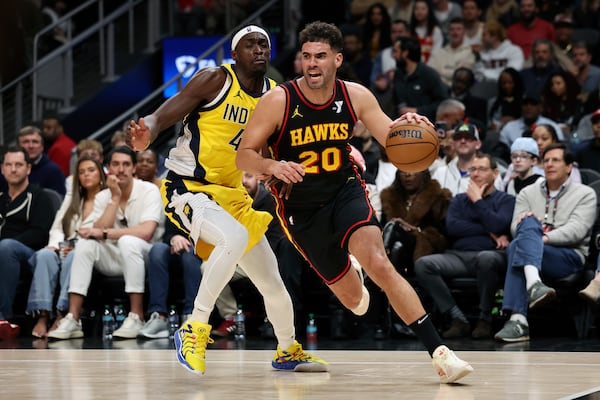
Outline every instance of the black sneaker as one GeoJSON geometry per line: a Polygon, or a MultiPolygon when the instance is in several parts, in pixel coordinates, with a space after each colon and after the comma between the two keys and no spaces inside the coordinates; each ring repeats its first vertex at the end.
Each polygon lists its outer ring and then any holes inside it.
{"type": "Polygon", "coordinates": [[[469,323],[464,322],[458,319],[454,318],[452,320],[450,328],[442,333],[442,337],[447,339],[454,338],[465,337],[470,335],[471,329],[469,323]]]}
{"type": "Polygon", "coordinates": [[[492,337],[492,328],[491,323],[485,320],[481,319],[479,320],[478,320],[477,324],[471,335],[473,339],[488,339],[492,337]]]}

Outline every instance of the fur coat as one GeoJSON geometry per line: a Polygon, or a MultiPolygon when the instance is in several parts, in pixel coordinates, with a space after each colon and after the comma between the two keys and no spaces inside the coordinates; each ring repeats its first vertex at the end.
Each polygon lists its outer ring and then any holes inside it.
{"type": "Polygon", "coordinates": [[[410,232],[415,238],[415,248],[413,254],[413,260],[430,254],[443,252],[448,246],[448,242],[445,236],[445,218],[452,196],[449,190],[441,187],[438,181],[431,179],[417,194],[411,206],[407,208],[407,202],[408,194],[398,191],[394,185],[385,188],[380,194],[384,222],[399,217],[408,223],[418,227],[421,231],[414,231],[410,232]]]}

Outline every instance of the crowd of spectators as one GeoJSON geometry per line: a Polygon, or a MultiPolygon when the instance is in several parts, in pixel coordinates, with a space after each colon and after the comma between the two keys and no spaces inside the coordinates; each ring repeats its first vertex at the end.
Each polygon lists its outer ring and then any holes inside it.
{"type": "MultiPolygon", "coordinates": [[[[557,278],[597,264],[598,237],[591,224],[597,220],[595,194],[582,170],[600,171],[600,51],[600,8],[596,0],[549,7],[535,0],[449,1],[406,0],[374,2],[353,0],[339,23],[344,36],[344,77],[369,87],[392,119],[410,111],[422,114],[435,121],[440,140],[440,156],[429,170],[416,174],[397,172],[368,131],[358,123],[353,143],[365,163],[362,168],[383,229],[386,248],[395,266],[419,285],[423,296],[430,299],[430,311],[447,320],[442,335],[448,338],[467,336],[511,341],[528,340],[527,310],[551,299],[556,293],[544,283],[545,273],[557,278]],[[478,314],[474,330],[444,281],[459,276],[476,276],[479,290],[478,314]],[[493,335],[491,307],[498,290],[503,288],[509,297],[503,308],[514,315],[499,333],[493,335]],[[568,196],[576,196],[582,207],[562,215],[568,196]],[[531,258],[524,258],[519,252],[524,243],[542,249],[531,258]],[[569,262],[545,267],[551,257],[562,257],[569,262]],[[584,221],[575,230],[573,221],[584,221]]],[[[73,142],[62,128],[59,116],[48,113],[40,124],[24,126],[17,135],[17,147],[10,147],[3,156],[0,183],[0,257],[7,261],[1,265],[0,339],[19,335],[19,326],[11,322],[14,298],[21,269],[34,272],[26,310],[15,310],[35,317],[32,336],[67,339],[84,336],[80,318],[93,270],[124,278],[130,311],[115,337],[164,337],[169,333],[167,323],[170,265],[181,265],[185,282],[182,314],[190,314],[202,266],[190,242],[159,211],[163,207],[159,192],[164,157],[151,151],[135,153],[125,146],[123,132],[116,134],[105,166],[102,146],[94,141],[73,142]],[[49,190],[58,194],[63,204],[50,215],[43,213],[49,190]],[[147,309],[142,303],[149,288],[147,309]],[[75,147],[77,158],[70,160],[75,147]]],[[[292,295],[299,328],[306,313],[300,269],[309,269],[285,237],[278,233],[271,243],[278,253],[282,276],[292,295]]],[[[198,16],[197,2],[179,2],[191,34],[219,31],[219,13],[205,4],[198,16]]],[[[580,294],[590,301],[600,302],[599,274],[580,294]]],[[[373,320],[382,325],[383,301],[374,293],[373,320]]],[[[217,315],[226,325],[215,329],[223,335],[230,333],[230,315],[217,315]]],[[[258,183],[255,201],[264,200],[266,190],[258,183]]],[[[240,17],[254,2],[239,2],[240,17]]],[[[384,328],[377,326],[376,335],[381,339],[384,328]]]]}

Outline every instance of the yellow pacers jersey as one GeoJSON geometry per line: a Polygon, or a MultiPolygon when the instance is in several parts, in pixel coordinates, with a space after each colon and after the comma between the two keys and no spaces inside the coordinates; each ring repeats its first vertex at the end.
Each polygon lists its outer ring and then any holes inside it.
{"type": "MultiPolygon", "coordinates": [[[[237,79],[234,65],[225,64],[220,67],[226,72],[227,78],[224,87],[213,101],[192,111],[184,118],[183,127],[175,147],[171,150],[165,163],[166,167],[180,178],[187,191],[194,193],[204,192],[233,216],[248,229],[249,235],[248,249],[258,243],[272,218],[270,214],[253,210],[251,198],[242,184],[242,173],[235,165],[236,152],[244,129],[261,95],[275,85],[275,81],[265,78],[262,93],[252,93],[243,87],[237,79]]],[[[180,227],[179,223],[169,210],[171,187],[180,185],[167,179],[163,183],[163,193],[167,215],[180,227]]],[[[206,259],[212,250],[212,246],[205,243],[196,243],[197,253],[201,258],[206,259]]]]}

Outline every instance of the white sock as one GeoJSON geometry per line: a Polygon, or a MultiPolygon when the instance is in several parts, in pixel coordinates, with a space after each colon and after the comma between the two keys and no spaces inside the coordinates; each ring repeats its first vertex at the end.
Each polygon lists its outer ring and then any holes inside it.
{"type": "Polygon", "coordinates": [[[517,313],[513,313],[510,317],[510,320],[519,322],[520,323],[523,325],[528,326],[528,322],[526,316],[522,314],[517,313]]]}
{"type": "Polygon", "coordinates": [[[526,288],[529,289],[533,286],[536,282],[541,281],[538,268],[532,265],[525,265],[524,267],[524,271],[526,282],[526,288]]]}
{"type": "Polygon", "coordinates": [[[364,285],[362,287],[362,296],[361,301],[360,301],[358,306],[351,310],[354,314],[360,316],[364,315],[367,311],[369,306],[370,298],[369,292],[368,291],[364,285]]]}

